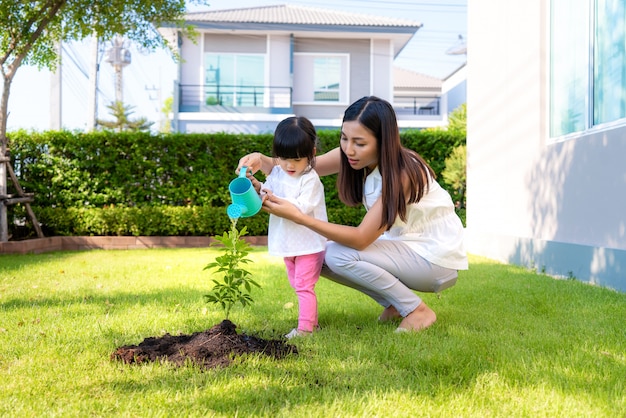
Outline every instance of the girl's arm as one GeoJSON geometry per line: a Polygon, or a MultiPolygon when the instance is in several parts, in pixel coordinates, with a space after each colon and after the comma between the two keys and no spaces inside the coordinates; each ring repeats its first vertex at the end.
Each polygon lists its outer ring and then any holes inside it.
{"type": "Polygon", "coordinates": [[[380,197],[366,214],[359,226],[350,226],[334,224],[317,219],[303,213],[294,205],[284,199],[275,196],[268,192],[267,198],[264,200],[263,207],[267,212],[293,221],[307,227],[330,240],[334,241],[346,246],[359,250],[366,248],[385,232],[386,226],[380,227],[380,222],[382,211],[382,203],[380,197]]]}
{"type": "Polygon", "coordinates": [[[266,175],[269,175],[275,165],[274,159],[268,156],[262,154],[258,152],[255,152],[244,156],[240,159],[235,173],[239,174],[241,167],[245,166],[249,168],[252,173],[255,173],[260,170],[266,175]]]}
{"type": "MultiPolygon", "coordinates": [[[[243,166],[249,167],[253,174],[260,170],[268,176],[275,164],[274,159],[261,153],[255,152],[244,156],[240,159],[236,171],[238,175],[241,168],[243,166]]],[[[321,176],[323,176],[337,173],[339,171],[341,150],[338,146],[337,148],[316,157],[316,164],[315,171],[321,176]]]]}

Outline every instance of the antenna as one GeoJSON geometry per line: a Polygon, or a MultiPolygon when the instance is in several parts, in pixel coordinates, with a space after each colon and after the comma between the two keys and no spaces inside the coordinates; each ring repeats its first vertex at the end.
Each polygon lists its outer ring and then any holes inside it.
{"type": "Polygon", "coordinates": [[[447,49],[445,53],[448,55],[466,55],[467,53],[467,45],[462,35],[458,34],[458,41],[451,47],[447,49]]]}

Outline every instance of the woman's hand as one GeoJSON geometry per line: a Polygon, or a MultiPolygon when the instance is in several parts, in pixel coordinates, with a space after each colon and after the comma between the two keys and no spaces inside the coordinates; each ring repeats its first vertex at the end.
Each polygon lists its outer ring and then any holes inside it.
{"type": "Polygon", "coordinates": [[[263,200],[262,208],[269,213],[298,223],[298,218],[303,215],[299,208],[287,200],[276,196],[269,190],[263,189],[264,195],[262,196],[263,200]]]}

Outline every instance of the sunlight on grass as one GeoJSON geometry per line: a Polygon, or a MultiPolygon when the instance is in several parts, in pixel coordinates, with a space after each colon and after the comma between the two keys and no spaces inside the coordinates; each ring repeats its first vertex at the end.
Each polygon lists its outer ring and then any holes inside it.
{"type": "MultiPolygon", "coordinates": [[[[626,327],[626,295],[571,280],[558,280],[516,267],[472,256],[470,270],[462,272],[457,285],[440,295],[421,295],[439,316],[434,326],[418,334],[394,334],[395,324],[379,324],[376,319],[382,309],[364,295],[321,278],[317,288],[321,332],[295,342],[300,354],[277,360],[259,355],[238,359],[227,369],[202,370],[191,364],[180,368],[159,362],[134,367],[110,360],[111,353],[120,345],[135,344],[150,336],[187,334],[208,329],[223,319],[221,308],[204,303],[203,296],[211,287],[211,274],[202,268],[219,253],[215,248],[66,252],[33,255],[0,255],[0,416],[315,416],[403,416],[525,417],[530,416],[607,417],[626,416],[626,327]]],[[[249,269],[262,288],[252,290],[253,306],[232,308],[231,318],[242,332],[276,340],[297,324],[297,298],[288,283],[281,258],[270,257],[263,247],[251,251],[249,269]]]]}

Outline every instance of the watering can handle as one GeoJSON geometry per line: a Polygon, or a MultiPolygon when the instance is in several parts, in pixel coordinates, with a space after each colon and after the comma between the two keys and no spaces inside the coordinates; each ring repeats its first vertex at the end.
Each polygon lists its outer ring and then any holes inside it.
{"type": "Polygon", "coordinates": [[[239,176],[240,178],[244,178],[248,177],[246,175],[248,167],[244,166],[242,166],[240,170],[239,176]]]}

